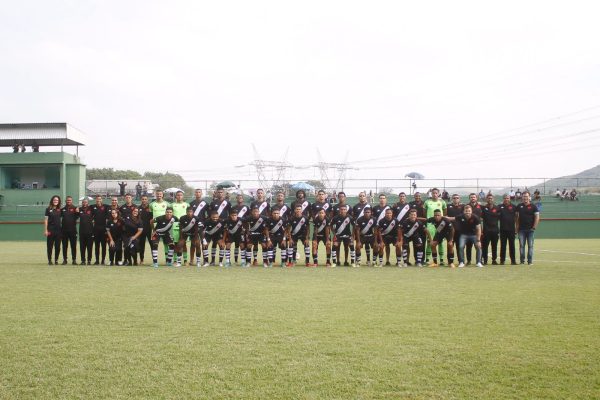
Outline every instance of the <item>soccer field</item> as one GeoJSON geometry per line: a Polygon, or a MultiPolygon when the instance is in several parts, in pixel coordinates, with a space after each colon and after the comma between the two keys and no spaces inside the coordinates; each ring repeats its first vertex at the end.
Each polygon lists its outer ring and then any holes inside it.
{"type": "Polygon", "coordinates": [[[332,268],[186,268],[46,266],[44,242],[0,242],[0,399],[104,398],[108,399],[153,398],[299,398],[522,399],[600,398],[600,240],[584,240],[536,240],[535,266],[490,266],[483,268],[332,268]]]}

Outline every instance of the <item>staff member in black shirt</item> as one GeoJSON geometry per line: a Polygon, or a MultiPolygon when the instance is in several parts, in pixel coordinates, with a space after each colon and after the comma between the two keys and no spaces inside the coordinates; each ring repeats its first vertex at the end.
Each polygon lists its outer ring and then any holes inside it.
{"type": "Polygon", "coordinates": [[[93,214],[87,198],[84,198],[79,209],[79,240],[81,260],[81,265],[86,265],[86,258],[88,265],[91,265],[93,238],[93,214]]]}
{"type": "Polygon", "coordinates": [[[72,261],[73,265],[77,265],[76,258],[76,254],[77,232],[76,223],[79,216],[79,209],[73,205],[73,200],[71,196],[67,196],[65,206],[61,209],[62,223],[62,237],[63,259],[63,265],[67,265],[67,253],[70,242],[72,261]]]}
{"type": "Polygon", "coordinates": [[[94,266],[100,264],[99,258],[100,256],[100,246],[102,250],[102,255],[101,260],[103,265],[105,263],[107,242],[106,237],[106,224],[107,220],[110,216],[108,211],[109,207],[103,203],[103,199],[101,195],[96,195],[96,204],[91,207],[92,211],[94,226],[93,236],[94,238],[95,260],[94,266]]]}
{"type": "Polygon", "coordinates": [[[479,217],[473,213],[473,207],[468,203],[464,208],[463,214],[456,217],[447,217],[447,219],[455,222],[455,226],[459,233],[459,252],[458,256],[459,260],[459,268],[464,267],[464,251],[466,243],[471,243],[475,245],[476,251],[477,267],[484,267],[481,263],[481,221],[479,217]]]}
{"type": "Polygon", "coordinates": [[[61,234],[61,201],[60,197],[55,195],[50,200],[49,205],[45,211],[44,224],[44,234],[47,239],[47,250],[48,264],[52,266],[52,251],[54,247],[54,264],[58,264],[58,258],[60,254],[61,234]]]}
{"type": "Polygon", "coordinates": [[[527,261],[528,265],[533,265],[534,233],[540,219],[539,211],[536,205],[532,204],[531,201],[530,193],[526,191],[522,195],[523,202],[517,206],[516,215],[516,226],[519,237],[520,263],[525,264],[525,244],[527,243],[528,250],[527,255],[527,261]]]}
{"type": "Polygon", "coordinates": [[[500,264],[504,265],[506,258],[506,248],[508,243],[508,245],[510,260],[512,265],[516,265],[515,250],[515,232],[516,206],[510,202],[510,194],[504,194],[502,204],[498,205],[498,208],[500,216],[500,264]]]}
{"type": "Polygon", "coordinates": [[[144,194],[141,198],[141,203],[138,209],[139,211],[139,216],[142,222],[143,230],[141,236],[138,241],[140,264],[144,265],[145,245],[147,241],[151,248],[152,244],[152,226],[151,221],[153,217],[153,214],[149,204],[148,196],[144,194]]]}
{"type": "Polygon", "coordinates": [[[498,222],[500,217],[499,209],[494,203],[494,197],[491,193],[486,196],[486,204],[482,206],[483,233],[482,250],[482,262],[485,266],[488,261],[488,253],[489,247],[491,244],[491,264],[497,265],[497,250],[499,234],[498,222]]]}

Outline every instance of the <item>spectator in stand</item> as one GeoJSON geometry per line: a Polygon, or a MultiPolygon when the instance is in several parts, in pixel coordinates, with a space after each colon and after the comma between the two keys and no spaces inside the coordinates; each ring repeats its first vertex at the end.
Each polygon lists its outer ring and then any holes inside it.
{"type": "Polygon", "coordinates": [[[139,181],[135,187],[136,193],[136,200],[140,200],[142,195],[142,187],[139,181]]]}
{"type": "Polygon", "coordinates": [[[450,200],[450,196],[448,192],[444,189],[442,193],[442,199],[447,202],[451,201],[450,200]]]}
{"type": "Polygon", "coordinates": [[[515,200],[516,195],[514,189],[511,189],[510,193],[509,191],[510,200],[513,201],[515,200]]]}
{"type": "Polygon", "coordinates": [[[562,195],[562,193],[559,188],[557,188],[555,193],[555,197],[560,198],[562,195]]]}
{"type": "Polygon", "coordinates": [[[516,192],[515,191],[515,196],[516,200],[521,200],[522,198],[522,193],[519,188],[518,188],[516,192]]]}
{"type": "Polygon", "coordinates": [[[124,196],[125,194],[125,188],[127,185],[127,183],[123,181],[120,183],[118,183],[118,184],[120,188],[120,196],[124,196]]]}
{"type": "Polygon", "coordinates": [[[570,200],[574,201],[578,200],[577,196],[577,192],[576,189],[572,189],[572,191],[570,193],[570,200]]]}

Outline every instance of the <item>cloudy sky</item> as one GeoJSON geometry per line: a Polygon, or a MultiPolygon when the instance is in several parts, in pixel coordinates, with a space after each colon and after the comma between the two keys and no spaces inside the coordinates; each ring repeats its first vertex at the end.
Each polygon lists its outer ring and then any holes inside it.
{"type": "MultiPolygon", "coordinates": [[[[355,169],[347,171],[349,178],[398,177],[415,170],[429,177],[553,177],[573,173],[600,164],[600,44],[599,3],[573,1],[435,2],[271,1],[209,2],[199,1],[6,1],[0,16],[0,122],[68,122],[87,134],[89,144],[80,152],[88,166],[178,172],[189,179],[255,177],[249,164],[256,158],[252,143],[264,160],[284,160],[300,168],[319,163],[317,148],[324,162],[349,162],[355,169]]],[[[291,173],[313,179],[316,168],[295,169],[291,173]]]]}

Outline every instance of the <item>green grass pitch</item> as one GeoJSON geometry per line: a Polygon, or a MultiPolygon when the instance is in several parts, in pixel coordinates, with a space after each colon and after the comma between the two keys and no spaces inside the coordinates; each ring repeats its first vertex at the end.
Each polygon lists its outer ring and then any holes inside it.
{"type": "Polygon", "coordinates": [[[111,399],[180,398],[425,399],[600,399],[600,240],[584,240],[536,240],[535,266],[516,266],[454,269],[444,268],[289,268],[186,268],[46,266],[44,242],[0,242],[0,399],[111,399]]]}

